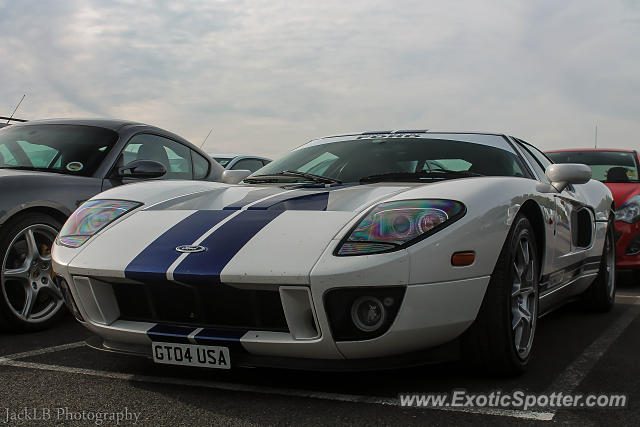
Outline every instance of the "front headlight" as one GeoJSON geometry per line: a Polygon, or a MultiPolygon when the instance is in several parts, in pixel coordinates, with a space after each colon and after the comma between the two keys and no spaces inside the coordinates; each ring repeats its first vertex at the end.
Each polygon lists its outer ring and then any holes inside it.
{"type": "Polygon", "coordinates": [[[640,195],[636,195],[631,198],[621,205],[615,212],[615,220],[630,223],[635,223],[640,221],[640,195]]]}
{"type": "Polygon", "coordinates": [[[91,237],[103,228],[121,216],[134,209],[142,205],[142,203],[130,201],[112,200],[91,200],[80,206],[70,217],[64,225],[58,236],[57,242],[64,246],[75,248],[79,247],[91,237]]]}
{"type": "Polygon", "coordinates": [[[367,214],[341,243],[336,250],[335,255],[342,256],[371,254],[394,251],[408,246],[434,233],[455,221],[464,215],[466,211],[465,206],[460,202],[449,200],[431,199],[433,200],[414,200],[387,202],[379,204],[370,210],[367,214]]]}

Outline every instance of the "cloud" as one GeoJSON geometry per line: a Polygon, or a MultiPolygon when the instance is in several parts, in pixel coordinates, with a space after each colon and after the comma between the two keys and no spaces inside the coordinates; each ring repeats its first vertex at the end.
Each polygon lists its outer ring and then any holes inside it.
{"type": "Polygon", "coordinates": [[[424,1],[298,1],[270,0],[188,1],[0,1],[0,67],[3,77],[0,89],[0,111],[10,112],[24,92],[28,94],[18,114],[27,118],[83,116],[109,116],[141,121],[167,128],[199,144],[211,128],[215,129],[206,146],[207,151],[252,153],[276,156],[316,136],[372,129],[419,128],[507,131],[543,147],[592,145],[594,126],[598,123],[601,146],[635,147],[634,136],[639,132],[640,54],[637,40],[640,35],[640,8],[637,1],[446,2],[424,1]]]}

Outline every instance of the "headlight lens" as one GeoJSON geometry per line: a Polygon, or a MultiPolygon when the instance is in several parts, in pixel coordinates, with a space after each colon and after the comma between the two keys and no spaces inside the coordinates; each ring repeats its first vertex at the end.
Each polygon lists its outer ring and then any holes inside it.
{"type": "Polygon", "coordinates": [[[142,205],[142,203],[129,201],[113,200],[91,200],[80,206],[71,216],[67,221],[60,232],[58,238],[58,243],[62,245],[75,248],[80,246],[96,233],[119,217],[136,208],[142,205]]]}
{"type": "Polygon", "coordinates": [[[635,223],[640,221],[640,195],[636,195],[631,198],[621,205],[615,212],[615,220],[630,223],[635,223]]]}
{"type": "Polygon", "coordinates": [[[360,255],[387,252],[403,248],[420,240],[448,225],[464,215],[466,209],[463,204],[456,201],[435,199],[433,200],[415,200],[387,202],[378,205],[371,210],[351,232],[338,248],[336,255],[360,255]]]}

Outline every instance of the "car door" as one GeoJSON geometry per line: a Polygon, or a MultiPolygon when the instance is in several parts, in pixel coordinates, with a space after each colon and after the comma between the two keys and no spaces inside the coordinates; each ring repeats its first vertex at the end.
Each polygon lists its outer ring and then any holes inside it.
{"type": "Polygon", "coordinates": [[[118,169],[136,160],[151,160],[161,163],[165,168],[166,174],[156,179],[180,179],[189,180],[194,179],[194,156],[196,163],[196,171],[197,179],[201,179],[208,174],[208,161],[205,172],[201,156],[194,152],[188,147],[174,140],[158,135],[147,133],[139,133],[130,138],[123,150],[110,175],[103,183],[103,191],[114,186],[141,181],[137,178],[118,175],[118,169]]]}
{"type": "MultiPolygon", "coordinates": [[[[587,252],[593,241],[593,227],[595,218],[591,209],[584,203],[585,199],[581,193],[580,186],[569,185],[561,193],[554,193],[555,217],[554,215],[555,235],[553,253],[552,272],[549,277],[548,290],[551,291],[555,288],[569,282],[581,272],[582,264],[585,260],[587,252]]],[[[520,141],[524,150],[545,170],[551,163],[544,154],[529,144],[520,141]]]]}

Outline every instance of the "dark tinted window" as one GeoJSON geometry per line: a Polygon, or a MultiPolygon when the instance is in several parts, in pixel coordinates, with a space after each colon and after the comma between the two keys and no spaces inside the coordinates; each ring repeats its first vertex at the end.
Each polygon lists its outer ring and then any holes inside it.
{"type": "Polygon", "coordinates": [[[249,170],[253,173],[264,166],[261,160],[257,159],[242,159],[237,162],[231,169],[236,170],[249,170]]]}
{"type": "Polygon", "coordinates": [[[529,163],[534,170],[539,179],[544,182],[549,182],[545,174],[546,169],[540,163],[527,148],[524,144],[518,143],[519,147],[529,163]]]}
{"type": "Polygon", "coordinates": [[[192,156],[194,171],[194,179],[204,179],[208,175],[209,169],[209,162],[205,158],[194,151],[192,151],[192,156]]]}
{"type": "Polygon", "coordinates": [[[639,182],[638,168],[636,162],[636,157],[635,153],[629,152],[607,151],[569,151],[565,152],[551,152],[546,154],[556,163],[580,163],[589,165],[592,170],[592,178],[604,182],[639,182]]]}
{"type": "Polygon", "coordinates": [[[531,155],[533,155],[545,171],[547,167],[552,163],[547,156],[532,145],[522,140],[518,140],[531,155]]]}
{"type": "Polygon", "coordinates": [[[8,168],[49,171],[82,176],[91,176],[100,165],[109,151],[118,139],[118,134],[112,130],[91,126],[42,124],[44,125],[14,126],[9,126],[0,131],[0,167],[8,168]]]}
{"type": "Polygon", "coordinates": [[[193,174],[191,156],[191,150],[187,147],[175,141],[160,136],[149,134],[138,134],[131,139],[123,151],[123,166],[135,160],[153,160],[162,164],[168,172],[160,179],[193,179],[193,174]]]}
{"type": "Polygon", "coordinates": [[[228,164],[233,158],[229,158],[217,157],[213,159],[216,160],[221,166],[226,167],[228,164]]]}
{"type": "MultiPolygon", "coordinates": [[[[416,177],[406,177],[408,181],[427,179],[443,179],[442,170],[448,170],[462,173],[456,176],[463,176],[464,172],[493,176],[523,176],[524,174],[514,153],[505,149],[481,143],[432,138],[388,138],[386,139],[355,139],[315,144],[295,150],[284,157],[270,163],[259,171],[258,175],[266,175],[288,170],[304,172],[320,175],[346,182],[356,182],[365,177],[384,174],[416,174],[416,177]]],[[[399,180],[396,176],[388,180],[399,180]]]]}

